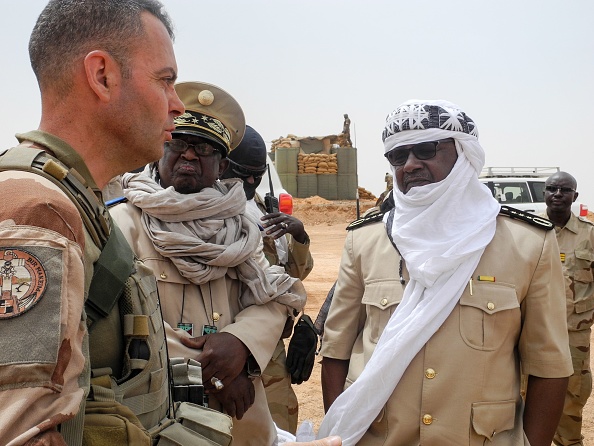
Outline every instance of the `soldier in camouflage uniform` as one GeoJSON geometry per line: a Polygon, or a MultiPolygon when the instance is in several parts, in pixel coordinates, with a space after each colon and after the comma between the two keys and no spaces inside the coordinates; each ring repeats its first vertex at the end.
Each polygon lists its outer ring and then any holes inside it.
{"type": "Polygon", "coordinates": [[[544,193],[547,206],[546,216],[554,223],[565,278],[569,340],[574,372],[570,379],[565,399],[563,413],[554,438],[554,443],[558,445],[583,445],[583,437],[581,433],[583,408],[592,391],[592,379],[590,367],[590,337],[594,314],[594,286],[592,268],[594,260],[594,224],[586,219],[572,213],[571,204],[578,198],[577,183],[574,177],[565,172],[557,172],[546,180],[544,193]]]}
{"type": "MultiPolygon", "coordinates": [[[[17,135],[23,145],[9,151],[18,154],[29,147],[44,150],[62,162],[70,177],[74,176],[87,187],[87,196],[98,202],[101,190],[113,176],[160,157],[173,125],[173,118],[183,112],[184,108],[173,87],[177,69],[172,43],[172,26],[160,3],[152,0],[70,1],[52,0],[41,13],[32,32],[29,45],[31,64],[39,83],[43,110],[39,130],[17,135]]],[[[82,409],[89,390],[90,367],[97,367],[93,336],[89,342],[84,305],[101,247],[85,228],[81,213],[69,197],[51,181],[35,173],[6,170],[0,174],[0,237],[3,255],[1,266],[2,284],[0,362],[2,371],[0,379],[0,445],[53,444],[81,444],[82,422],[65,429],[64,425],[82,409]],[[8,299],[17,305],[5,305],[8,299]]],[[[119,344],[108,352],[104,347],[103,367],[118,363],[124,355],[119,344]]],[[[106,210],[98,204],[97,214],[104,214],[105,231],[111,230],[111,221],[106,210]]]]}

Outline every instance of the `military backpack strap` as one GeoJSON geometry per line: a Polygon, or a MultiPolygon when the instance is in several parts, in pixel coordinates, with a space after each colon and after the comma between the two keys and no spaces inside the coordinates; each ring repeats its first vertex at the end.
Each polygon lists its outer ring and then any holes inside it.
{"type": "Polygon", "coordinates": [[[28,171],[38,174],[51,181],[64,191],[77,208],[87,230],[98,247],[103,247],[107,241],[110,231],[110,222],[108,211],[85,181],[75,169],[69,168],[43,150],[26,144],[22,144],[16,148],[10,149],[0,156],[0,170],[28,171]]]}
{"type": "Polygon", "coordinates": [[[102,203],[76,170],[68,167],[52,156],[32,144],[23,143],[16,148],[9,150],[0,156],[0,170],[13,170],[33,172],[53,182],[69,197],[78,210],[87,231],[97,246],[102,249],[100,256],[94,266],[94,272],[85,306],[88,318],[88,326],[100,318],[107,316],[117,301],[134,267],[134,254],[118,227],[111,221],[106,206],[102,203]]]}
{"type": "Polygon", "coordinates": [[[108,315],[118,300],[124,288],[129,277],[134,270],[134,254],[132,250],[121,231],[113,221],[110,236],[94,266],[94,272],[89,290],[89,296],[85,304],[88,320],[87,324],[89,328],[93,322],[108,315]]]}
{"type": "Polygon", "coordinates": [[[513,219],[518,219],[545,230],[550,230],[554,229],[554,224],[547,219],[511,207],[505,206],[501,206],[500,214],[507,216],[513,219]]]}

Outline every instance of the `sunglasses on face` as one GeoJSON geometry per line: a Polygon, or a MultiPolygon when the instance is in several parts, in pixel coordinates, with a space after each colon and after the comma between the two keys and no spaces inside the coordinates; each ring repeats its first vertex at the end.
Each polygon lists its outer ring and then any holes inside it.
{"type": "Polygon", "coordinates": [[[411,151],[418,160],[427,160],[436,156],[436,151],[441,149],[437,146],[442,142],[452,141],[452,139],[447,139],[445,140],[431,141],[419,143],[408,149],[404,149],[396,148],[386,153],[385,156],[392,166],[403,166],[408,160],[411,151]]]}
{"type": "Polygon", "coordinates": [[[549,186],[545,186],[545,191],[555,194],[558,190],[561,194],[568,194],[573,193],[576,191],[574,189],[566,187],[549,186]]]}
{"type": "Polygon", "coordinates": [[[218,149],[207,143],[202,142],[197,144],[189,144],[185,141],[180,139],[173,139],[170,141],[165,141],[165,148],[172,151],[176,153],[184,153],[189,149],[187,148],[192,148],[197,156],[206,157],[213,155],[215,152],[222,153],[218,149]]]}
{"type": "Polygon", "coordinates": [[[266,172],[268,165],[267,165],[262,169],[252,169],[237,163],[230,159],[228,159],[232,171],[237,177],[242,178],[247,178],[252,177],[256,180],[261,179],[266,172]]]}

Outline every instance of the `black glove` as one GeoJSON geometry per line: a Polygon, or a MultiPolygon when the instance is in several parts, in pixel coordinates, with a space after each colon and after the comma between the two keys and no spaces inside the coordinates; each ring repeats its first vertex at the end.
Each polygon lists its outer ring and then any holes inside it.
{"type": "Polygon", "coordinates": [[[292,384],[299,384],[308,380],[312,372],[318,340],[318,335],[314,328],[311,318],[307,315],[303,314],[294,328],[294,332],[289,344],[286,364],[291,377],[292,384]]]}

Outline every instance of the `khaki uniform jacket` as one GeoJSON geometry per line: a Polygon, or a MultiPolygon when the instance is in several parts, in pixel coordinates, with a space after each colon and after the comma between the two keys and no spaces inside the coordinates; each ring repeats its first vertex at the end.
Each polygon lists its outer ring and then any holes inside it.
{"type": "MultiPolygon", "coordinates": [[[[563,311],[563,282],[555,234],[499,215],[495,237],[487,247],[473,276],[473,287],[467,286],[457,305],[441,327],[414,358],[385,406],[359,443],[366,446],[374,445],[525,445],[522,422],[523,405],[520,396],[520,365],[523,373],[545,378],[568,377],[572,372],[565,318],[559,316],[563,311]],[[479,276],[494,277],[494,281],[480,280],[479,276]]],[[[383,222],[378,222],[350,231],[347,236],[334,297],[326,324],[321,356],[351,361],[346,386],[358,378],[371,355],[391,315],[401,300],[405,286],[400,283],[398,273],[400,257],[388,238],[383,222]]],[[[408,274],[404,268],[403,276],[408,282],[408,274]]]]}
{"type": "MultiPolygon", "coordinates": [[[[196,358],[197,352],[182,345],[179,339],[188,335],[185,331],[177,328],[179,322],[193,324],[193,336],[201,336],[203,325],[215,325],[219,332],[231,333],[242,341],[248,348],[262,370],[266,367],[278,342],[288,314],[286,307],[275,302],[270,302],[265,305],[255,305],[241,310],[239,300],[241,283],[231,268],[225,277],[200,286],[194,285],[180,275],[174,264],[156,252],[142,225],[140,209],[129,203],[124,203],[112,208],[110,212],[140,260],[152,269],[156,276],[168,341],[169,357],[177,357],[196,358]]],[[[276,437],[276,433],[267,405],[261,381],[258,377],[254,382],[256,397],[254,405],[249,409],[241,420],[234,419],[233,436],[233,446],[249,445],[258,446],[271,445],[276,437]]],[[[220,411],[221,407],[212,395],[209,401],[209,406],[220,411]]]]}
{"type": "MultiPolygon", "coordinates": [[[[55,430],[56,426],[73,417],[77,412],[88,391],[88,365],[85,358],[88,345],[83,307],[93,272],[93,264],[101,253],[85,230],[79,213],[72,201],[55,185],[37,174],[27,172],[5,171],[0,173],[0,238],[0,277],[2,292],[0,304],[0,410],[0,445],[20,445],[32,438],[51,442],[50,437],[59,435],[55,430]],[[7,318],[11,300],[16,296],[27,306],[26,294],[32,299],[36,293],[38,299],[36,303],[16,317],[7,318]]],[[[64,164],[77,170],[91,188],[99,193],[95,183],[80,156],[68,145],[54,136],[38,131],[21,135],[18,139],[36,142],[41,148],[45,147],[64,164]]]]}
{"type": "Polygon", "coordinates": [[[567,281],[566,286],[568,329],[574,331],[587,330],[592,326],[594,310],[594,280],[592,270],[594,259],[594,224],[588,220],[577,217],[572,213],[568,222],[563,228],[555,228],[560,252],[564,275],[567,281]]]}

